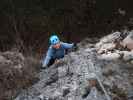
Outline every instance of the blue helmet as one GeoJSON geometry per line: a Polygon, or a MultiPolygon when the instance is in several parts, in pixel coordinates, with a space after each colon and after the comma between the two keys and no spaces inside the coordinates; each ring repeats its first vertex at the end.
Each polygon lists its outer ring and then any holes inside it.
{"type": "Polygon", "coordinates": [[[50,38],[50,44],[54,45],[60,42],[60,41],[57,35],[52,35],[50,38]]]}

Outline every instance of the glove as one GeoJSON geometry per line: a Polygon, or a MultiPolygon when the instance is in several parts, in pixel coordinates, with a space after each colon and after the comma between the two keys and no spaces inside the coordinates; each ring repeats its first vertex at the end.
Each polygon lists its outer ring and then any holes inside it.
{"type": "Polygon", "coordinates": [[[73,43],[74,48],[76,46],[78,45],[75,43],[73,43]]]}
{"type": "Polygon", "coordinates": [[[73,48],[73,49],[75,52],[78,48],[77,43],[74,43],[73,48]]]}

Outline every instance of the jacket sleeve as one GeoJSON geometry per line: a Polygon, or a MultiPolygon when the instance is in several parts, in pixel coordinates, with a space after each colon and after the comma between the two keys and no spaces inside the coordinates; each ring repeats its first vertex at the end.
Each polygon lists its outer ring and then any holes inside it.
{"type": "Polygon", "coordinates": [[[43,61],[43,66],[49,65],[48,64],[53,55],[53,51],[52,47],[49,47],[48,51],[47,52],[46,57],[43,61]]]}
{"type": "Polygon", "coordinates": [[[73,47],[74,46],[73,42],[72,44],[67,43],[63,43],[62,41],[62,45],[65,49],[69,49],[73,47]]]}

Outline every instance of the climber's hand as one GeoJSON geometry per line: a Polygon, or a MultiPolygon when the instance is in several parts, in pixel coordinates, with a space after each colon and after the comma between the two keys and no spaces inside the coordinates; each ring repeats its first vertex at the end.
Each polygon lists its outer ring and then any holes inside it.
{"type": "Polygon", "coordinates": [[[60,62],[59,58],[58,60],[57,58],[55,61],[55,64],[59,64],[60,62]]]}
{"type": "Polygon", "coordinates": [[[76,51],[78,48],[77,43],[74,43],[73,47],[73,51],[76,51]]]}

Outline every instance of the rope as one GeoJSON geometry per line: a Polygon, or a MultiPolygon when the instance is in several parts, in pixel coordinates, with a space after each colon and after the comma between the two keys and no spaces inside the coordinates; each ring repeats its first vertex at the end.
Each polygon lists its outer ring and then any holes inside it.
{"type": "Polygon", "coordinates": [[[111,99],[104,87],[99,77],[96,75],[96,77],[101,87],[104,92],[107,99],[107,100],[111,100],[111,99]]]}
{"type": "Polygon", "coordinates": [[[107,99],[107,100],[111,100],[111,99],[104,87],[101,80],[100,79],[97,75],[96,73],[96,69],[92,61],[91,60],[90,58],[90,62],[89,62],[91,66],[89,67],[91,67],[91,71],[94,73],[97,80],[105,95],[107,99]]]}

